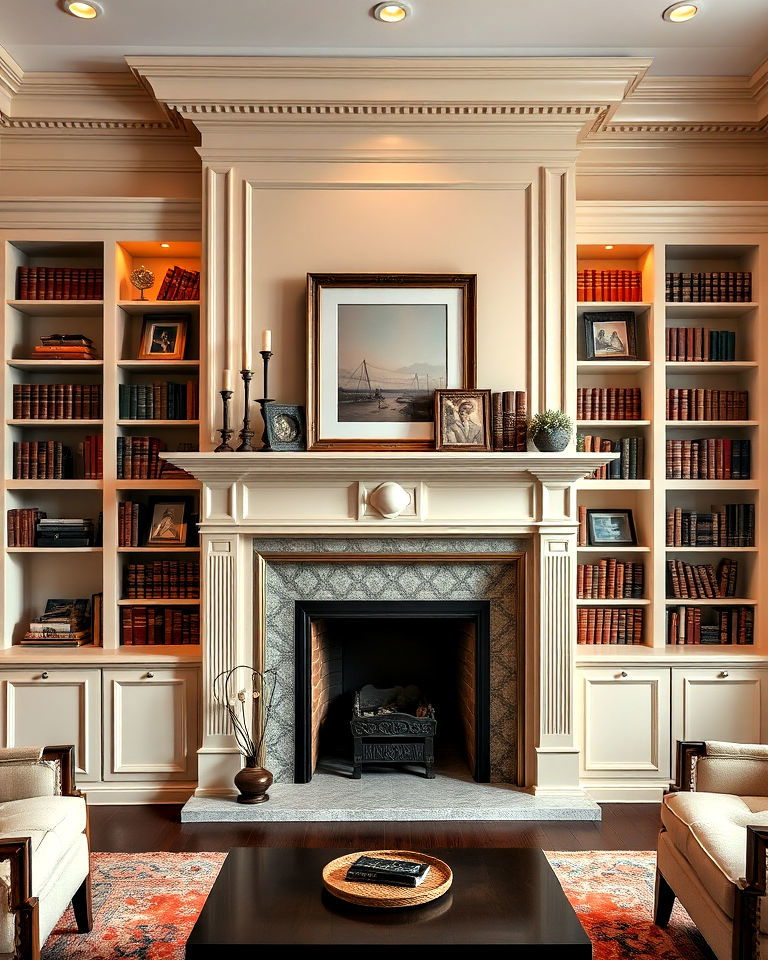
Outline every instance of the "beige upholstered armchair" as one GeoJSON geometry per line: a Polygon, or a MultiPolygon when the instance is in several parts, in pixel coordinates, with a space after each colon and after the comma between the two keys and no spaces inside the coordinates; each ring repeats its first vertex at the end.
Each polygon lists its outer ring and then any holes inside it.
{"type": "Polygon", "coordinates": [[[87,809],[84,797],[74,788],[74,749],[71,745],[54,747],[0,749],[0,884],[5,892],[0,898],[0,957],[38,960],[41,946],[68,905],[72,902],[79,932],[87,932],[92,928],[87,809]]]}
{"type": "Polygon", "coordinates": [[[766,853],[768,841],[768,746],[710,741],[706,742],[678,742],[677,785],[663,798],[657,856],[655,923],[666,926],[677,896],[719,960],[756,960],[768,957],[768,908],[760,915],[761,900],[766,894],[766,853]]]}

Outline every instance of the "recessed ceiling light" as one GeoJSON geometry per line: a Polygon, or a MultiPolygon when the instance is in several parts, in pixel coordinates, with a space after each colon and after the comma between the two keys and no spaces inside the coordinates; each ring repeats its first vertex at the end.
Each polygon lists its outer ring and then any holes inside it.
{"type": "Polygon", "coordinates": [[[94,0],[63,0],[62,6],[66,12],[78,18],[88,20],[92,20],[104,13],[102,5],[94,0]]]}
{"type": "Polygon", "coordinates": [[[699,11],[697,4],[686,2],[678,2],[672,4],[663,11],[662,16],[665,20],[676,23],[685,22],[693,18],[699,11]]]}
{"type": "Polygon", "coordinates": [[[384,2],[376,5],[373,10],[373,16],[380,21],[388,23],[395,23],[404,21],[410,13],[410,7],[404,3],[396,2],[384,2]]]}
{"type": "Polygon", "coordinates": [[[612,244],[605,244],[604,247],[605,250],[610,250],[614,249],[614,245],[612,244]]]}
{"type": "Polygon", "coordinates": [[[170,246],[170,244],[166,242],[161,242],[160,245],[161,248],[169,248],[170,246]]]}

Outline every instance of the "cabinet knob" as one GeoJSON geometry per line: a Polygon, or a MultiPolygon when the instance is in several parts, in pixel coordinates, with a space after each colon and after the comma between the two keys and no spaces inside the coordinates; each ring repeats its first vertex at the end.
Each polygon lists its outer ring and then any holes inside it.
{"type": "Polygon", "coordinates": [[[152,679],[154,677],[154,673],[152,672],[147,672],[146,674],[146,678],[148,679],[152,679]]]}
{"type": "Polygon", "coordinates": [[[621,671],[619,675],[622,678],[626,678],[628,675],[629,674],[625,671],[621,671]]]}
{"type": "Polygon", "coordinates": [[[47,671],[43,671],[40,678],[44,680],[49,678],[49,674],[47,671]]]}
{"type": "Polygon", "coordinates": [[[720,671],[719,676],[721,678],[727,678],[729,675],[728,671],[724,670],[720,671]]]}

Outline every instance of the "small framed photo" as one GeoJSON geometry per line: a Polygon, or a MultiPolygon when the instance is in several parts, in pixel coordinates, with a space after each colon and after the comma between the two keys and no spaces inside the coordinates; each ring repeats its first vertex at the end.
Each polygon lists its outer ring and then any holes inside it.
{"type": "Polygon", "coordinates": [[[298,405],[275,403],[266,404],[265,411],[267,436],[269,445],[273,451],[306,451],[306,430],[304,408],[298,405]]]}
{"type": "Polygon", "coordinates": [[[589,545],[594,546],[637,546],[637,540],[632,510],[628,509],[607,510],[587,509],[587,516],[589,545]]]}
{"type": "Polygon", "coordinates": [[[137,359],[144,360],[183,360],[184,357],[189,315],[166,315],[155,314],[144,317],[140,345],[137,359]]]}
{"type": "Polygon", "coordinates": [[[586,358],[590,360],[637,360],[636,333],[636,320],[634,312],[601,312],[583,314],[586,358]]]}
{"type": "Polygon", "coordinates": [[[490,390],[435,390],[435,433],[437,450],[472,451],[489,451],[491,447],[490,390]]]}
{"type": "Polygon", "coordinates": [[[147,545],[161,546],[184,546],[186,542],[186,535],[187,525],[185,521],[186,501],[158,501],[153,504],[152,514],[147,541],[147,545]]]}

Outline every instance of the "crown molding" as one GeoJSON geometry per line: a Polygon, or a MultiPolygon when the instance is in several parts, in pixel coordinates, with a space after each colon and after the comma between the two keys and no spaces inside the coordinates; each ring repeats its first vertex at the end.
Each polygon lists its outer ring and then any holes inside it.
{"type": "Polygon", "coordinates": [[[646,232],[730,233],[743,235],[768,233],[768,201],[683,201],[671,202],[641,201],[582,201],[576,200],[576,230],[581,235],[594,233],[604,240],[606,236],[617,238],[624,235],[636,238],[646,232]]]}
{"type": "Polygon", "coordinates": [[[23,79],[24,73],[20,66],[0,44],[0,115],[9,115],[13,99],[18,93],[23,79]]]}
{"type": "Polygon", "coordinates": [[[195,200],[139,197],[79,197],[55,198],[24,197],[0,198],[0,219],[6,229],[61,232],[62,227],[76,224],[78,228],[108,231],[123,230],[161,229],[169,233],[173,230],[195,232],[201,231],[202,215],[200,202],[195,200]]]}

